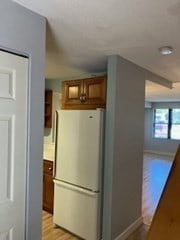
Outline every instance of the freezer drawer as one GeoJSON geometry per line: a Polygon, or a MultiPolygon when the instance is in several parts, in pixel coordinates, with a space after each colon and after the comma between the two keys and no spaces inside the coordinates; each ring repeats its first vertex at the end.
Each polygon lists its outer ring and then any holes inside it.
{"type": "Polygon", "coordinates": [[[54,214],[53,219],[54,223],[64,228],[82,238],[88,240],[100,240],[100,193],[96,193],[92,192],[55,180],[55,187],[54,210],[54,214]]]}

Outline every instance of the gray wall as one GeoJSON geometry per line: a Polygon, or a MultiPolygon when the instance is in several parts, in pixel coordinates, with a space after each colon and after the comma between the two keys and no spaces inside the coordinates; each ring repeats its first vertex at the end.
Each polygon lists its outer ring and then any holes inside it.
{"type": "Polygon", "coordinates": [[[141,217],[142,179],[143,146],[144,124],[144,100],[145,82],[144,75],[141,75],[141,68],[117,56],[110,56],[108,64],[108,89],[106,117],[105,163],[104,215],[103,222],[103,239],[105,240],[114,239],[133,223],[141,217]]]}
{"type": "Polygon", "coordinates": [[[112,183],[113,171],[114,149],[114,144],[115,122],[115,114],[116,92],[117,70],[117,60],[116,56],[110,56],[108,60],[107,91],[106,117],[105,122],[105,139],[104,166],[104,187],[103,208],[103,225],[102,229],[103,233],[103,240],[111,240],[112,212],[112,183]]]}
{"type": "Polygon", "coordinates": [[[180,143],[180,141],[178,140],[160,139],[153,138],[153,116],[154,108],[180,108],[180,102],[160,102],[158,103],[153,103],[151,109],[146,109],[145,112],[145,118],[144,145],[144,150],[151,151],[167,153],[172,153],[174,154],[177,150],[178,146],[180,143]]]}
{"type": "Polygon", "coordinates": [[[115,129],[115,142],[114,149],[115,153],[114,157],[113,174],[113,195],[112,204],[113,208],[112,211],[112,238],[115,238],[119,232],[124,230],[132,223],[141,217],[142,180],[143,140],[144,128],[143,124],[144,116],[144,104],[145,84],[144,77],[140,75],[141,68],[123,59],[118,59],[117,88],[116,108],[115,109],[116,114],[115,129]]]}
{"type": "Polygon", "coordinates": [[[29,57],[29,107],[30,113],[29,120],[28,147],[27,180],[27,240],[41,240],[41,210],[42,172],[42,161],[43,129],[43,116],[44,112],[43,108],[44,94],[44,75],[43,77],[44,70],[45,48],[45,19],[42,17],[28,10],[9,0],[1,0],[0,11],[0,47],[6,49],[20,53],[23,53],[29,57]]]}
{"type": "Polygon", "coordinates": [[[51,90],[55,92],[59,92],[60,94],[61,90],[61,85],[62,81],[58,79],[51,79],[53,80],[49,79],[46,79],[45,82],[45,89],[47,89],[51,90]]]}
{"type": "Polygon", "coordinates": [[[114,239],[125,231],[132,224],[141,217],[142,182],[143,151],[144,133],[144,116],[145,80],[149,80],[169,86],[169,82],[165,79],[118,56],[113,55],[108,58],[108,77],[107,98],[105,136],[105,155],[104,178],[104,195],[103,218],[103,240],[109,240],[114,239]]]}

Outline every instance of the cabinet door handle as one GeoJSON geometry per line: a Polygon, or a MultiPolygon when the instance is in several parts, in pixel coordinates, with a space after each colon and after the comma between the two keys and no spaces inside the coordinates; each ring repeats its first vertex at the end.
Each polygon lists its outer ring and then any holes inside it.
{"type": "Polygon", "coordinates": [[[80,101],[83,102],[83,95],[81,93],[80,97],[80,101]]]}
{"type": "Polygon", "coordinates": [[[51,171],[54,169],[51,167],[49,167],[48,170],[51,171]]]}
{"type": "Polygon", "coordinates": [[[84,103],[86,100],[86,95],[84,93],[83,98],[84,103]]]}
{"type": "Polygon", "coordinates": [[[80,99],[81,102],[85,102],[86,100],[86,95],[85,94],[81,94],[80,99]]]}

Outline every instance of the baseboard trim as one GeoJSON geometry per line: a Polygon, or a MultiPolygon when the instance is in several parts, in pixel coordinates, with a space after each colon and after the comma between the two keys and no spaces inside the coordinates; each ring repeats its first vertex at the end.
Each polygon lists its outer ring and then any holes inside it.
{"type": "Polygon", "coordinates": [[[141,226],[143,222],[142,217],[141,217],[135,221],[127,228],[125,228],[127,229],[113,240],[124,240],[128,238],[137,228],[141,226]]]}
{"type": "Polygon", "coordinates": [[[163,155],[173,157],[175,156],[175,153],[162,152],[158,151],[150,150],[144,150],[144,153],[148,153],[152,154],[163,155]]]}

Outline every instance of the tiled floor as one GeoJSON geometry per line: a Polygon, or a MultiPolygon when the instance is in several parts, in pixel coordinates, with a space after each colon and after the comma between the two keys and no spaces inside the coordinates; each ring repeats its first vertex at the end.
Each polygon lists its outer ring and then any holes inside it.
{"type": "MultiPolygon", "coordinates": [[[[173,157],[169,157],[160,155],[148,154],[144,154],[144,161],[143,184],[143,201],[142,210],[143,220],[145,224],[143,225],[126,240],[145,240],[147,231],[150,224],[157,205],[171,166],[173,157]]],[[[53,228],[52,220],[52,216],[47,213],[43,213],[43,235],[42,240],[62,240],[69,239],[67,240],[79,239],[74,236],[61,229],[53,228]]]]}

